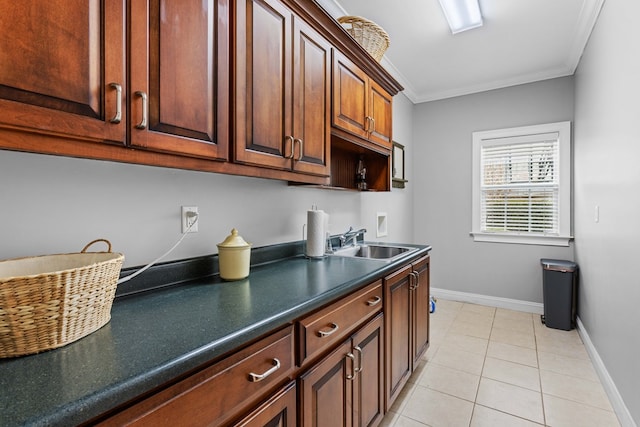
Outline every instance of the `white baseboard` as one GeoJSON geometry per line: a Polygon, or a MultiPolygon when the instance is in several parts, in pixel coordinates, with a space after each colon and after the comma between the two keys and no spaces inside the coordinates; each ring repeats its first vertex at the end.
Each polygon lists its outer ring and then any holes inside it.
{"type": "Polygon", "coordinates": [[[620,394],[597,351],[590,338],[579,317],[578,316],[576,328],[585,346],[586,350],[599,377],[607,395],[622,427],[638,427],[633,419],[620,394]]]}
{"type": "Polygon", "coordinates": [[[543,304],[519,300],[469,293],[436,288],[431,288],[431,295],[436,298],[440,297],[444,299],[471,303],[526,312],[537,314],[543,314],[543,304]]]}
{"type": "MultiPolygon", "coordinates": [[[[609,399],[622,427],[637,427],[637,426],[623,400],[590,338],[579,317],[578,316],[576,328],[582,340],[609,399]]],[[[489,306],[539,314],[544,314],[544,309],[543,304],[524,301],[449,290],[436,288],[431,288],[431,295],[437,298],[441,297],[443,299],[484,305],[489,306]]]]}

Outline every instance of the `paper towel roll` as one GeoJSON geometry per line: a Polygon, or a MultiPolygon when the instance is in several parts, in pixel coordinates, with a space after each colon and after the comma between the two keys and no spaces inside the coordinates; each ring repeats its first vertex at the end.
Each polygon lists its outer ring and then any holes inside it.
{"type": "Polygon", "coordinates": [[[317,258],[325,256],[325,240],[326,238],[325,233],[328,215],[323,210],[309,210],[307,213],[307,234],[306,249],[305,253],[307,257],[317,258]]]}

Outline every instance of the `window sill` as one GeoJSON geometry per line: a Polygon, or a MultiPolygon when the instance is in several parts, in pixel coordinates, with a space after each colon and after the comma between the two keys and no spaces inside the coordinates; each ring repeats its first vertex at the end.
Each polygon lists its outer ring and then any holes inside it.
{"type": "Polygon", "coordinates": [[[475,232],[470,232],[476,242],[487,242],[498,243],[519,244],[538,245],[553,246],[569,246],[570,241],[573,240],[573,236],[536,236],[512,234],[489,233],[475,232]]]}

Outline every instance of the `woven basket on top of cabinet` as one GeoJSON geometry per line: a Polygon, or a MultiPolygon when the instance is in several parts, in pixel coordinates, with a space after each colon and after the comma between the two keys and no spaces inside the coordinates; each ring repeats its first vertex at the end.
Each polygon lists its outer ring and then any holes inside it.
{"type": "Polygon", "coordinates": [[[344,16],[337,19],[338,21],[349,34],[374,58],[379,62],[390,45],[390,38],[386,31],[377,24],[367,19],[356,16],[344,16]]]}
{"type": "Polygon", "coordinates": [[[88,244],[78,253],[37,256],[0,261],[0,358],[21,356],[61,347],[94,332],[109,322],[111,308],[124,256],[119,253],[112,253],[110,241],[98,239],[88,244]],[[86,252],[91,245],[101,241],[108,245],[108,252],[86,252]]]}

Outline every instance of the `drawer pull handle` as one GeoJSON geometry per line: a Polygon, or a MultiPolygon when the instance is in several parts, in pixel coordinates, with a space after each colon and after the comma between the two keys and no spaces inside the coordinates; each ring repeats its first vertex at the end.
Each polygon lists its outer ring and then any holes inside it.
{"type": "Polygon", "coordinates": [[[358,355],[358,367],[354,369],[356,374],[362,372],[363,368],[362,363],[362,350],[359,346],[355,346],[354,349],[354,351],[356,351],[358,355]]]}
{"type": "Polygon", "coordinates": [[[110,121],[111,123],[118,124],[121,122],[122,114],[122,86],[117,83],[110,83],[109,86],[116,90],[116,110],[115,115],[110,121]]]}
{"type": "Polygon", "coordinates": [[[142,117],[141,122],[134,126],[138,129],[144,129],[147,127],[148,113],[148,97],[146,93],[141,91],[137,91],[136,90],[135,95],[141,97],[142,99],[141,103],[142,105],[142,117]]]}
{"type": "Polygon", "coordinates": [[[415,272],[411,272],[409,273],[410,279],[410,284],[409,289],[412,290],[416,290],[419,285],[418,281],[418,277],[416,276],[415,272]]]}
{"type": "Polygon", "coordinates": [[[355,378],[358,372],[355,366],[356,362],[355,361],[355,356],[351,353],[349,353],[345,356],[350,359],[351,359],[352,363],[351,364],[351,371],[352,373],[346,375],[346,379],[349,380],[353,381],[355,378]]]}
{"type": "Polygon", "coordinates": [[[328,331],[323,331],[321,330],[317,332],[318,336],[322,338],[329,336],[336,332],[339,328],[338,324],[332,323],[330,325],[332,329],[328,331]]]}
{"type": "Polygon", "coordinates": [[[249,373],[248,378],[250,382],[258,382],[263,380],[272,374],[280,368],[280,361],[276,358],[274,358],[272,362],[273,363],[273,367],[272,367],[268,370],[262,374],[249,373]]]}
{"type": "Polygon", "coordinates": [[[371,299],[367,301],[367,305],[370,306],[374,306],[380,303],[383,300],[378,296],[376,296],[371,299]]]}
{"type": "MultiPolygon", "coordinates": [[[[295,161],[300,161],[303,159],[304,153],[304,143],[302,139],[296,138],[295,137],[294,142],[295,143],[297,142],[299,145],[299,155],[297,160],[295,161]]],[[[292,154],[292,159],[293,157],[293,152],[292,154]]]]}
{"type": "MultiPolygon", "coordinates": [[[[291,153],[291,155],[289,156],[283,156],[287,159],[293,159],[294,157],[294,153],[295,139],[292,137],[294,136],[287,135],[284,139],[290,141],[291,153]]],[[[285,143],[284,152],[286,155],[286,147],[287,145],[285,141],[285,143]]]]}

